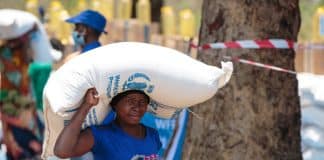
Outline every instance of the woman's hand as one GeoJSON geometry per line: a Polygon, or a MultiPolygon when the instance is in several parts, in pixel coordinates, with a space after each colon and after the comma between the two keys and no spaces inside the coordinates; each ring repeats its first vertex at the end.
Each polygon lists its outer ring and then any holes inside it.
{"type": "Polygon", "coordinates": [[[95,88],[91,88],[89,89],[88,89],[86,93],[84,98],[84,102],[83,102],[87,107],[91,107],[97,105],[99,101],[99,96],[97,90],[95,88]]]}

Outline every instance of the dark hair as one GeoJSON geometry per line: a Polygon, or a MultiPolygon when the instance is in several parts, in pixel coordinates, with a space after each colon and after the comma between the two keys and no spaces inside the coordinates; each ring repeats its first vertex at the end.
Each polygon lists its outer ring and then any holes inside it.
{"type": "Polygon", "coordinates": [[[126,96],[127,95],[133,93],[139,93],[145,95],[146,98],[148,103],[150,102],[150,97],[142,91],[138,90],[127,90],[129,91],[122,92],[113,97],[111,101],[110,100],[110,105],[113,109],[114,111],[114,108],[120,100],[126,96]]]}
{"type": "Polygon", "coordinates": [[[50,43],[53,48],[59,51],[64,52],[64,49],[65,47],[59,39],[55,38],[50,38],[50,43]]]}

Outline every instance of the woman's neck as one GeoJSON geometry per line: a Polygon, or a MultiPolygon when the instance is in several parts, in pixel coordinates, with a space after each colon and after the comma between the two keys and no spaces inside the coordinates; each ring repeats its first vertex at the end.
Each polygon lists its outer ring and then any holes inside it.
{"type": "Polygon", "coordinates": [[[128,134],[137,138],[144,138],[145,136],[145,130],[144,126],[143,126],[140,124],[131,124],[123,123],[123,122],[118,120],[117,118],[115,121],[115,122],[122,130],[128,134]]]}

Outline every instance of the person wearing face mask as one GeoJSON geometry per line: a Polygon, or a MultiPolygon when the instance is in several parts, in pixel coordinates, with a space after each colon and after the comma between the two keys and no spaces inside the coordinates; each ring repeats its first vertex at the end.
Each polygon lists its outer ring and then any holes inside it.
{"type": "Polygon", "coordinates": [[[71,23],[75,25],[74,31],[72,32],[72,36],[74,40],[76,46],[82,47],[81,48],[81,53],[83,53],[95,48],[101,46],[100,41],[99,43],[99,38],[102,33],[108,33],[105,31],[106,21],[106,20],[104,16],[98,12],[91,10],[85,10],[77,15],[66,20],[66,22],[71,23]]]}

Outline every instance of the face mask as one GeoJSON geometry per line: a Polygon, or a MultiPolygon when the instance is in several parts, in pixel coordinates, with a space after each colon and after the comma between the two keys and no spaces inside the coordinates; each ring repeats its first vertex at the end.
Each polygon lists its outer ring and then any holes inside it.
{"type": "Polygon", "coordinates": [[[85,44],[84,35],[80,35],[77,31],[73,31],[72,34],[73,39],[76,45],[84,45],[85,44]]]}

